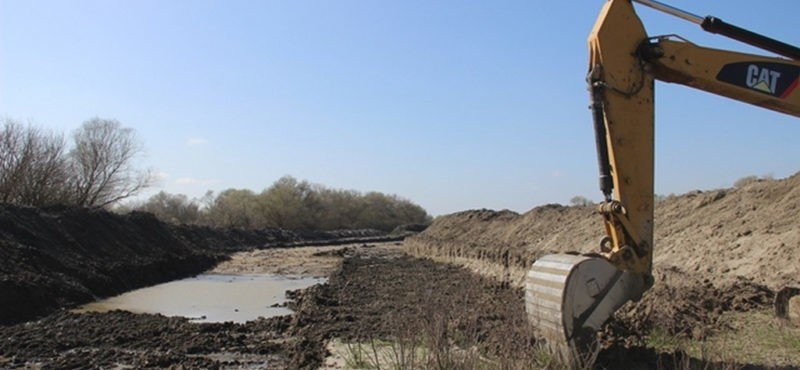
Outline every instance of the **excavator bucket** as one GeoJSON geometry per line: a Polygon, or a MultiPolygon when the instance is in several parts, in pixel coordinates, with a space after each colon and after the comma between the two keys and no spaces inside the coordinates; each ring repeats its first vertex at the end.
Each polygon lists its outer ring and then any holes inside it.
{"type": "Polygon", "coordinates": [[[800,326],[800,287],[784,287],[775,294],[774,305],[775,313],[778,318],[790,320],[800,326]]]}
{"type": "Polygon", "coordinates": [[[528,319],[540,337],[544,338],[553,353],[566,363],[574,367],[583,367],[593,360],[593,352],[596,348],[596,333],[618,308],[630,300],[638,300],[644,290],[644,280],[640,274],[620,270],[601,257],[562,254],[546,255],[535,262],[525,278],[525,302],[528,319]]]}

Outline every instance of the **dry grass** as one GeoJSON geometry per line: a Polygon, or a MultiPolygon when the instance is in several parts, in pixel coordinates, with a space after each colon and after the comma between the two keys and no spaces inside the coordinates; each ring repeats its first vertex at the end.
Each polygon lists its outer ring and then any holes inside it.
{"type": "MultiPolygon", "coordinates": [[[[436,347],[431,347],[431,343],[382,340],[372,340],[365,342],[348,342],[335,340],[331,347],[338,358],[343,358],[344,369],[391,370],[432,369],[437,370],[487,370],[491,369],[514,370],[540,369],[545,370],[566,370],[575,368],[565,364],[545,346],[538,346],[531,351],[523,353],[513,357],[505,356],[488,356],[479,352],[476,347],[464,349],[453,345],[448,348],[436,347]]],[[[590,370],[591,366],[577,368],[590,370]]]]}
{"type": "Polygon", "coordinates": [[[707,351],[713,355],[727,357],[738,362],[761,364],[775,366],[795,365],[800,364],[800,328],[795,327],[783,320],[775,318],[772,311],[765,310],[745,313],[729,313],[722,316],[721,321],[731,329],[713,336],[706,341],[707,351]]]}
{"type": "MultiPolygon", "coordinates": [[[[500,369],[507,370],[540,369],[549,370],[578,369],[592,369],[595,357],[584,359],[581,364],[570,364],[543,343],[534,341],[524,350],[505,348],[499,348],[494,351],[481,350],[478,344],[478,329],[456,324],[460,320],[446,314],[444,309],[418,325],[407,323],[406,330],[399,334],[386,339],[371,338],[353,342],[341,342],[336,346],[348,369],[405,370],[417,369],[460,370],[500,369]]],[[[800,364],[800,328],[788,326],[786,322],[774,318],[768,310],[754,312],[725,314],[721,320],[730,329],[714,334],[704,341],[680,338],[655,331],[649,337],[647,346],[668,355],[669,361],[659,364],[658,369],[705,370],[732,370],[748,368],[775,369],[800,364]]]]}
{"type": "Polygon", "coordinates": [[[730,312],[723,315],[720,319],[721,326],[727,328],[714,334],[702,341],[671,336],[655,330],[648,338],[648,346],[662,352],[683,352],[687,356],[681,356],[681,369],[737,369],[746,367],[743,363],[764,368],[775,368],[800,365],[800,329],[783,320],[777,319],[770,310],[744,312],[730,312]]]}
{"type": "Polygon", "coordinates": [[[543,342],[535,340],[533,329],[527,325],[523,328],[515,327],[515,338],[527,338],[524,344],[511,342],[501,343],[490,349],[481,344],[482,333],[478,317],[472,316],[469,311],[462,311],[446,306],[428,307],[424,320],[414,323],[399,323],[394,331],[395,334],[384,338],[368,337],[353,341],[344,341],[338,340],[333,343],[333,353],[344,360],[344,367],[349,369],[402,370],[421,369],[444,370],[476,370],[491,369],[514,370],[540,369],[547,370],[578,369],[591,369],[598,353],[595,347],[588,357],[577,362],[571,362],[552,349],[543,342]]]}

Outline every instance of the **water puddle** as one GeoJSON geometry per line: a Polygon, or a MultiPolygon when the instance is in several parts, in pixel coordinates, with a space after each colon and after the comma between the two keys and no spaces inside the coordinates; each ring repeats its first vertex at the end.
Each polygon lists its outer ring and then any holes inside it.
{"type": "Polygon", "coordinates": [[[179,316],[188,317],[198,322],[220,322],[231,321],[241,323],[261,317],[271,317],[292,313],[290,309],[283,307],[269,307],[286,302],[285,291],[305,288],[325,281],[325,278],[297,278],[280,275],[238,275],[205,274],[194,277],[157,285],[132,291],[113,297],[84,305],[75,310],[79,312],[103,312],[118,309],[138,313],[156,313],[168,316],[179,316]]]}

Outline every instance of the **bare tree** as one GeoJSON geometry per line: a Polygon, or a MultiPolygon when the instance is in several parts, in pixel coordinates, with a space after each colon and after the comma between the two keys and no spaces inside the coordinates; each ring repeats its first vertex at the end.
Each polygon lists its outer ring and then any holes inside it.
{"type": "Polygon", "coordinates": [[[95,118],[85,122],[74,134],[74,146],[69,154],[72,168],[73,181],[72,182],[74,203],[79,206],[101,208],[130,197],[151,185],[153,178],[150,171],[135,169],[134,160],[143,153],[143,146],[137,141],[133,129],[122,127],[119,121],[95,118]]]}
{"type": "Polygon", "coordinates": [[[38,206],[43,206],[66,203],[69,195],[67,186],[69,176],[65,155],[65,142],[63,136],[54,134],[39,134],[37,139],[30,143],[32,150],[35,154],[30,167],[23,179],[20,194],[20,203],[38,206]]]}
{"type": "Polygon", "coordinates": [[[65,142],[63,136],[52,133],[45,133],[32,126],[25,127],[11,120],[6,120],[0,130],[0,188],[0,201],[10,203],[38,206],[45,206],[64,202],[67,196],[66,187],[68,176],[64,154],[65,148],[65,142]]]}
{"type": "Polygon", "coordinates": [[[24,170],[30,160],[30,155],[25,147],[26,136],[24,128],[15,122],[6,120],[0,133],[0,166],[0,201],[7,203],[11,203],[16,201],[17,196],[24,170]]]}

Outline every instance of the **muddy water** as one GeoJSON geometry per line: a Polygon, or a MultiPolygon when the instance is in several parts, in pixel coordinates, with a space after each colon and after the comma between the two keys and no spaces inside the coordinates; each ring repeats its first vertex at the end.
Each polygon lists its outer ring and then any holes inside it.
{"type": "Polygon", "coordinates": [[[184,316],[200,322],[218,322],[231,321],[241,323],[261,317],[270,317],[292,313],[289,309],[282,307],[269,307],[286,302],[285,291],[305,288],[325,281],[325,278],[296,278],[279,275],[243,275],[203,274],[195,277],[171,282],[136,290],[117,296],[81,306],[75,311],[82,312],[90,311],[103,312],[118,309],[138,313],[157,313],[169,316],[184,316]]]}

